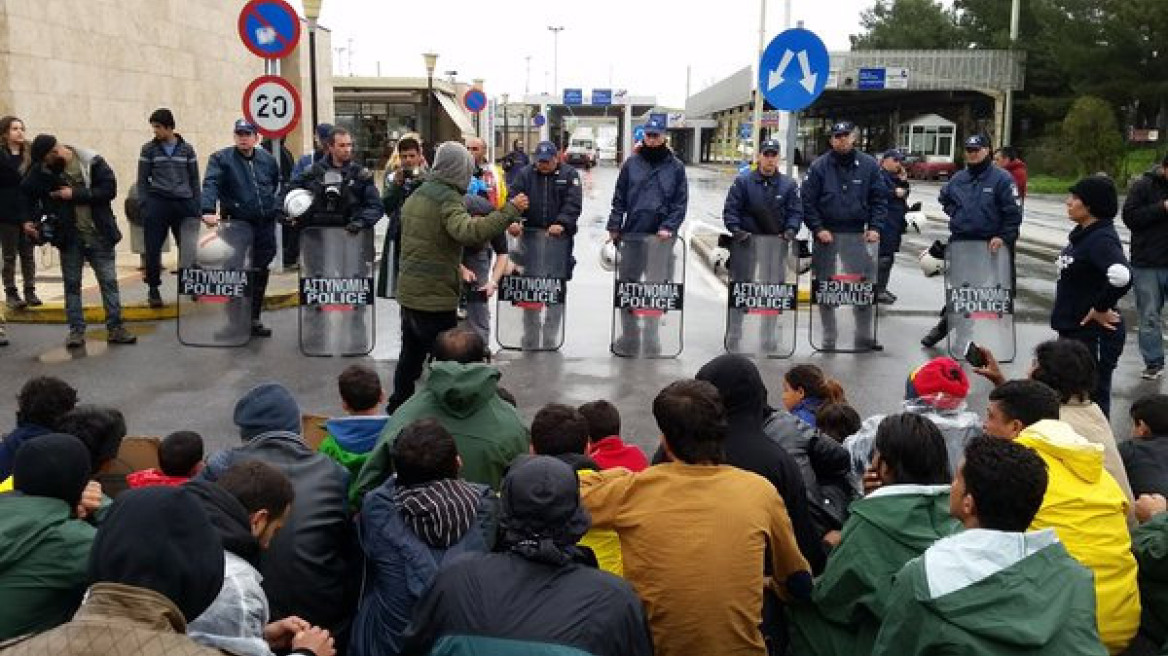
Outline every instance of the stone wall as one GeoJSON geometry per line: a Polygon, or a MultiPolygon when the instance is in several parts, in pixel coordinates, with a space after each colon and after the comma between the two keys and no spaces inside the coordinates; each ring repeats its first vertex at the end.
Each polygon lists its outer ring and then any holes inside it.
{"type": "MultiPolygon", "coordinates": [[[[212,151],[232,144],[232,122],[241,116],[241,95],[248,82],[264,72],[264,63],[240,44],[236,24],[244,0],[3,0],[0,4],[0,114],[14,114],[25,120],[30,139],[39,132],[55,133],[63,142],[92,148],[103,154],[115,169],[122,196],[135,180],[138,155],[141,145],[152,137],[146,117],[157,107],[167,106],[174,112],[179,131],[198,151],[201,171],[212,151]]],[[[331,85],[331,40],[327,30],[320,30],[317,45],[321,121],[333,116],[331,85]]],[[[285,60],[283,73],[302,90],[305,122],[309,121],[308,40],[305,27],[298,51],[285,60]]],[[[298,129],[289,140],[289,149],[298,154],[311,144],[308,133],[298,129]]]]}

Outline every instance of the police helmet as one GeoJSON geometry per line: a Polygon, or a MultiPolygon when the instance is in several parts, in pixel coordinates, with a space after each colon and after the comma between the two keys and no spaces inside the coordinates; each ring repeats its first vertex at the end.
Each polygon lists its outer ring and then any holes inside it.
{"type": "Polygon", "coordinates": [[[730,256],[730,253],[728,249],[719,246],[714,249],[711,254],[711,262],[715,272],[720,274],[727,271],[727,267],[730,256]]]}
{"type": "Polygon", "coordinates": [[[931,247],[922,251],[919,257],[919,261],[922,271],[926,277],[931,277],[939,275],[945,270],[945,261],[942,255],[939,257],[935,248],[931,247]]]}
{"type": "Polygon", "coordinates": [[[286,195],[284,203],[284,211],[289,217],[294,219],[303,216],[312,205],[314,198],[312,192],[306,189],[296,189],[291,191],[286,195]]]}
{"type": "Polygon", "coordinates": [[[197,264],[202,267],[212,269],[223,269],[234,254],[234,249],[221,237],[217,231],[210,231],[199,238],[197,246],[196,257],[197,264]]]}
{"type": "Polygon", "coordinates": [[[600,265],[603,270],[611,272],[615,270],[617,261],[617,249],[615,243],[611,241],[607,241],[602,247],[600,254],[600,265]]]}

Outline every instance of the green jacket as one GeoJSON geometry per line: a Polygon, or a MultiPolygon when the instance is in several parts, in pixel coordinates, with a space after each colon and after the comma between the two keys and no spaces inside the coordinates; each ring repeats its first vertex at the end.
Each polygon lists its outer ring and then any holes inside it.
{"type": "Polygon", "coordinates": [[[435,418],[454,436],[462,463],[461,478],[497,489],[506,468],[516,456],[529,452],[529,432],[515,408],[500,398],[497,393],[500,372],[493,366],[479,363],[435,362],[423,387],[393,414],[350,489],[350,500],[357,508],[366,493],[386,480],[393,472],[391,457],[393,443],[403,427],[419,419],[435,418]]]}
{"type": "Polygon", "coordinates": [[[89,553],[96,529],[87,522],[72,517],[72,511],[65,502],[57,499],[9,493],[0,496],[0,641],[26,634],[48,630],[69,621],[79,606],[88,582],[89,553]]]}
{"type": "Polygon", "coordinates": [[[1140,633],[1163,649],[1168,655],[1168,513],[1162,513],[1135,530],[1132,535],[1132,549],[1139,566],[1139,582],[1142,610],[1140,633]]]}
{"type": "Polygon", "coordinates": [[[798,656],[850,656],[869,653],[886,611],[892,578],[907,561],[920,555],[937,540],[960,530],[960,524],[949,515],[948,486],[897,485],[884,488],[852,503],[849,517],[844,525],[840,544],[830,555],[822,575],[816,580],[811,603],[790,605],[792,653],[798,656]]]}
{"type": "Polygon", "coordinates": [[[502,232],[511,224],[520,220],[520,214],[514,204],[508,203],[503,208],[484,217],[472,218],[465,208],[463,195],[454,186],[436,179],[428,179],[408,198],[402,208],[402,244],[397,293],[399,305],[412,310],[430,312],[452,312],[456,310],[461,292],[461,277],[459,271],[463,248],[481,245],[502,232]]]}
{"type": "Polygon", "coordinates": [[[1109,653],[1101,642],[1096,624],[1093,573],[1074,560],[1051,530],[1022,534],[974,529],[940,542],[920,557],[909,562],[897,575],[888,600],[887,613],[871,654],[875,656],[910,656],[930,654],[977,654],[981,656],[1105,656],[1109,653]]]}

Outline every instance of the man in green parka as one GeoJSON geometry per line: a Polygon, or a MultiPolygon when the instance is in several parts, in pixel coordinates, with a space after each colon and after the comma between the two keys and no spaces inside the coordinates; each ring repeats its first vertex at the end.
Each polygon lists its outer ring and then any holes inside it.
{"type": "Polygon", "coordinates": [[[945,440],[937,426],[922,415],[904,413],[887,417],[878,425],[870,468],[865,478],[868,486],[879,486],[865,497],[852,503],[839,545],[831,552],[822,575],[816,580],[810,604],[789,605],[792,655],[798,656],[852,656],[869,654],[887,607],[892,578],[905,562],[923,553],[934,542],[959,530],[959,524],[949,516],[949,467],[945,440]]]}
{"type": "Polygon", "coordinates": [[[1139,582],[1142,610],[1141,625],[1137,639],[1143,644],[1155,644],[1163,656],[1168,656],[1168,507],[1163,496],[1157,494],[1141,495],[1137,502],[1137,515],[1144,523],[1132,533],[1132,549],[1139,566],[1139,582]]]}
{"type": "Polygon", "coordinates": [[[0,642],[23,635],[45,631],[69,621],[79,606],[88,582],[89,554],[96,530],[79,515],[90,472],[90,455],[83,443],[72,435],[48,434],[25,443],[17,453],[13,467],[14,491],[0,496],[0,642]]]}
{"type": "Polygon", "coordinates": [[[521,215],[528,207],[528,198],[521,193],[503,205],[502,209],[483,217],[471,217],[465,208],[464,195],[470,183],[474,166],[472,157],[461,143],[447,142],[438,147],[433,165],[427,178],[406,201],[401,212],[402,247],[397,292],[401,313],[402,345],[394,377],[394,390],[386,408],[389,415],[410,398],[437,335],[457,325],[457,309],[462,283],[459,267],[464,247],[480,245],[500,234],[510,225],[521,221],[521,215]]]}
{"type": "Polygon", "coordinates": [[[950,511],[967,529],[961,533],[941,540],[898,572],[889,598],[887,613],[872,652],[873,656],[909,656],[929,654],[977,654],[981,656],[1047,655],[1052,656],[1105,656],[1108,652],[1098,635],[1093,574],[1071,557],[1052,529],[1025,532],[1044,501],[1048,479],[1045,463],[1034,450],[1008,440],[981,438],[966,445],[965,458],[952,487],[950,511]]]}

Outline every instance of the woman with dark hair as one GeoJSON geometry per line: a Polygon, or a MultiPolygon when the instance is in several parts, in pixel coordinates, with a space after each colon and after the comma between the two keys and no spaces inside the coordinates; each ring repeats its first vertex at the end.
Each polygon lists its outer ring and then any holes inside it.
{"type": "Polygon", "coordinates": [[[1117,303],[1131,288],[1132,272],[1113,222],[1118,210],[1117,191],[1109,177],[1093,174],[1082,179],[1069,188],[1066,204],[1068,218],[1077,225],[1069,234],[1069,242],[1056,261],[1058,272],[1054,305],[1052,309],[1050,324],[1060,337],[1074,339],[1086,345],[1096,368],[1096,376],[1091,389],[1091,399],[1098,403],[1104,415],[1109,416],[1112,375],[1124,348],[1125,328],[1122,316],[1117,309],[1117,303]]]}
{"type": "MultiPolygon", "coordinates": [[[[22,225],[27,219],[27,208],[19,189],[22,178],[29,168],[31,160],[23,121],[13,116],[0,117],[0,251],[3,255],[3,267],[2,272],[6,303],[10,308],[19,309],[29,306],[38,306],[42,304],[35,292],[35,263],[32,240],[24,232],[22,225]],[[22,299],[16,286],[15,268],[17,257],[20,261],[25,295],[22,299]]],[[[0,321],[0,337],[2,337],[2,321],[0,321]]]]}
{"type": "Polygon", "coordinates": [[[801,364],[791,368],[784,374],[782,399],[784,407],[791,413],[811,426],[816,427],[816,412],[824,403],[846,403],[844,390],[838,381],[827,376],[818,366],[810,364],[801,364]]]}
{"type": "Polygon", "coordinates": [[[1074,431],[1091,442],[1101,445],[1104,450],[1104,468],[1118,483],[1129,502],[1129,520],[1134,518],[1134,495],[1109,420],[1098,404],[1091,401],[1091,394],[1096,385],[1096,364],[1089,349],[1083,342],[1073,339],[1056,339],[1041,343],[1036,347],[1029,377],[1034,380],[1045,383],[1057,392],[1060,398],[1060,420],[1070,425],[1074,431]]]}
{"type": "Polygon", "coordinates": [[[959,531],[960,524],[949,515],[949,459],[945,441],[938,426],[920,414],[904,413],[884,417],[877,428],[870,467],[864,478],[867,496],[852,503],[839,546],[832,551],[823,574],[816,580],[811,603],[791,606],[792,653],[825,656],[847,656],[870,653],[885,613],[893,577],[906,562],[919,556],[937,540],[959,531]]]}

